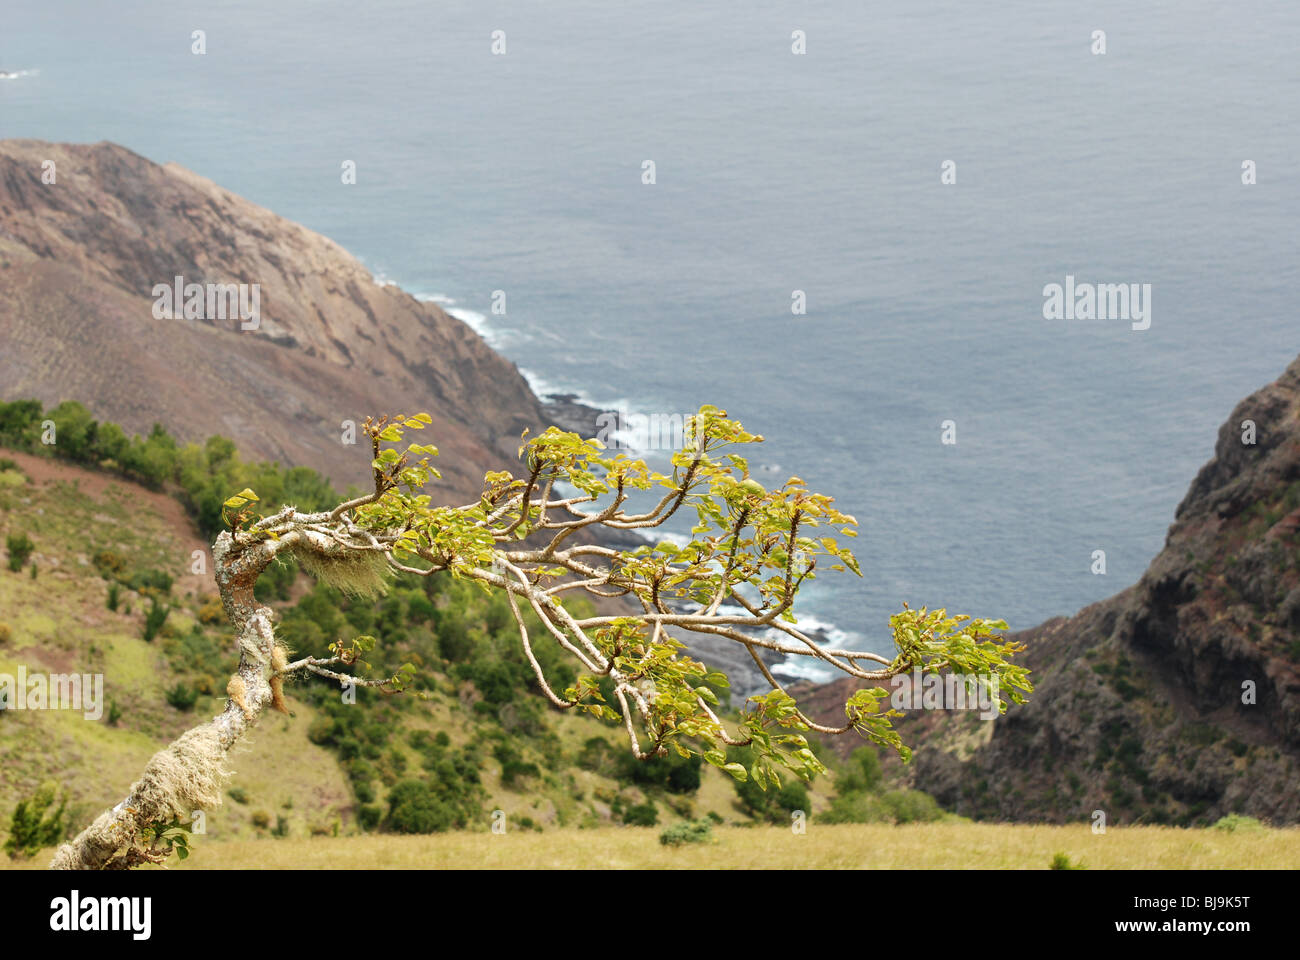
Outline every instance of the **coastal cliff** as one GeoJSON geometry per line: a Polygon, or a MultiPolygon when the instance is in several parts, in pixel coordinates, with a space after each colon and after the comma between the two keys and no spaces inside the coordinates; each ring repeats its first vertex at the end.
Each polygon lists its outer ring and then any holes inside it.
{"type": "Polygon", "coordinates": [[[385,412],[427,410],[435,419],[431,434],[442,451],[440,494],[450,500],[476,496],[484,472],[513,460],[520,431],[544,425],[545,410],[515,366],[494,352],[467,325],[392,285],[380,285],[358,260],[337,244],[174,164],[159,165],[113,143],[76,145],[5,139],[0,147],[0,399],[79,400],[96,416],[144,433],[157,421],[184,441],[201,441],[214,432],[232,437],[246,456],[314,467],[342,486],[368,478],[368,455],[342,442],[345,421],[385,412]],[[260,317],[254,330],[237,316],[185,318],[180,304],[158,311],[154,287],[173,284],[177,276],[187,284],[256,284],[260,317]]]}
{"type": "MultiPolygon", "coordinates": [[[[1219,430],[1214,456],[1198,473],[1175,515],[1164,546],[1137,584],[1068,618],[1057,618],[1013,636],[1027,647],[1021,657],[1032,669],[1036,688],[1030,702],[990,721],[955,711],[918,711],[898,722],[905,741],[917,747],[914,762],[896,773],[959,813],[989,819],[1061,822],[1089,818],[1102,809],[1110,822],[1198,823],[1236,812],[1285,824],[1300,822],[1300,362],[1297,358],[1280,378],[1239,403],[1219,430]]],[[[829,721],[853,683],[842,680],[812,692],[813,711],[829,721]]]]}

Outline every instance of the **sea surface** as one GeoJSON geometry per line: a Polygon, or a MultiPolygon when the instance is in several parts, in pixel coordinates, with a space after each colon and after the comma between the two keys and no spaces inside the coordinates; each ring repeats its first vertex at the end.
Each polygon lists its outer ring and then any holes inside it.
{"type": "Polygon", "coordinates": [[[752,460],[763,483],[798,474],[860,520],[862,578],[826,574],[804,596],[805,621],[827,625],[878,651],[889,649],[888,616],[905,602],[1006,619],[1020,629],[1099,600],[1134,582],[1159,549],[1179,502],[1235,403],[1279,374],[1300,349],[1296,302],[1300,208],[1300,3],[1288,2],[903,2],[450,2],[58,2],[5,5],[1,45],[0,136],[120,143],[156,161],[174,161],[342,243],[381,277],[448,306],[527,373],[538,391],[573,391],[599,405],[667,416],[714,402],[769,439],[752,460]],[[1151,327],[1135,331],[1128,319],[1044,319],[1044,286],[1077,282],[1151,284],[1151,327]],[[356,162],[356,184],[341,183],[343,161],[356,162]],[[1255,162],[1257,184],[1241,183],[1245,160],[1255,162]],[[505,292],[505,314],[492,315],[493,291],[505,292]],[[940,182],[944,161],[955,163],[956,183],[940,182]],[[806,295],[806,314],[792,313],[794,290],[806,295]],[[194,30],[204,30],[205,54],[192,53],[194,30]],[[493,31],[504,31],[505,54],[493,54],[493,31]],[[944,421],[954,422],[956,444],[942,443],[944,421]],[[1093,572],[1095,550],[1105,550],[1105,575],[1093,572]]]}

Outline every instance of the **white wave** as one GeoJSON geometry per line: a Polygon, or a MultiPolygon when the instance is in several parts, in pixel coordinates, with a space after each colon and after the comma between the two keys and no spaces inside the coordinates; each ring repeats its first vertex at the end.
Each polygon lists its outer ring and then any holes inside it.
{"type": "Polygon", "coordinates": [[[520,367],[519,370],[536,396],[546,400],[551,394],[575,396],[576,402],[600,410],[609,410],[618,409],[620,405],[626,406],[626,399],[618,399],[610,401],[595,399],[581,388],[562,385],[546,379],[531,369],[520,367]]]}
{"type": "Polygon", "coordinates": [[[8,71],[0,70],[0,80],[13,80],[37,76],[40,71],[34,70],[28,70],[8,71]]]}
{"type": "Polygon", "coordinates": [[[451,307],[444,310],[447,314],[461,321],[470,327],[491,345],[497,337],[489,322],[487,315],[477,311],[465,308],[451,307]]]}
{"type": "MultiPolygon", "coordinates": [[[[871,649],[861,634],[839,627],[812,614],[797,614],[798,621],[794,626],[817,643],[840,649],[871,649]]],[[[768,630],[768,636],[773,639],[781,639],[785,642],[790,642],[792,638],[773,628],[768,630]]]]}
{"type": "Polygon", "coordinates": [[[843,675],[832,668],[825,666],[822,661],[799,657],[791,657],[786,660],[774,665],[770,668],[773,674],[791,678],[807,680],[816,683],[827,683],[843,675]]]}

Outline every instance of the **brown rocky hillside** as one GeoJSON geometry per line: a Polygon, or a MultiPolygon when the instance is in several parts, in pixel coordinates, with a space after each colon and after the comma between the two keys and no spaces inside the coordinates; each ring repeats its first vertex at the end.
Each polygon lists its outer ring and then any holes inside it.
{"type": "MultiPolygon", "coordinates": [[[[984,818],[1062,822],[1104,810],[1110,822],[1202,822],[1235,812],[1288,824],[1300,821],[1300,358],[1280,378],[1240,403],[1219,431],[1214,457],[1201,469],[1177,511],[1164,548],[1137,584],[1068,618],[1057,618],[1017,635],[1037,685],[1031,702],[987,723],[969,714],[935,711],[899,721],[906,741],[920,748],[904,777],[960,813],[984,818]],[[1244,445],[1242,423],[1253,419],[1258,442],[1244,445]],[[1243,693],[1253,687],[1255,703],[1243,703],[1243,693]]],[[[851,683],[843,680],[813,693],[814,712],[832,720],[851,683]]]]}
{"type": "Polygon", "coordinates": [[[512,459],[521,429],[540,425],[544,413],[520,373],[463,323],[391,286],[378,285],[360,262],[336,244],[173,164],[159,165],[114,144],[74,145],[5,139],[0,148],[0,399],[35,397],[50,405],[65,399],[81,401],[98,417],[144,433],[157,421],[183,440],[200,441],[215,432],[231,436],[245,456],[318,468],[340,485],[366,481],[368,457],[340,442],[342,421],[380,412],[427,410],[436,418],[430,438],[440,446],[448,497],[466,497],[479,491],[483,472],[512,459]],[[188,283],[260,284],[261,326],[242,331],[238,320],[154,319],[152,288],[179,275],[188,283]],[[42,164],[55,162],[56,183],[42,182],[42,164]]]}

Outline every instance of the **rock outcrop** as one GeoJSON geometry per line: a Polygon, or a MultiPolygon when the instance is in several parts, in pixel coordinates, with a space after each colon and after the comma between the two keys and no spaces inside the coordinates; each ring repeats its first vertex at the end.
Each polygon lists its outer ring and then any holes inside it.
{"type": "MultiPolygon", "coordinates": [[[[1199,823],[1235,812],[1286,824],[1300,822],[1300,358],[1276,381],[1241,402],[1219,431],[1214,458],[1201,469],[1176,512],[1165,546],[1136,585],[1069,618],[1056,618],[1014,637],[1028,646],[1022,658],[1033,670],[1036,689],[1030,702],[991,722],[955,712],[921,711],[898,722],[906,741],[918,747],[914,762],[898,774],[958,812],[980,818],[1060,822],[1088,818],[1101,809],[1110,822],[1199,823]]],[[[842,680],[812,693],[813,711],[830,720],[854,684],[842,680]]]]}

